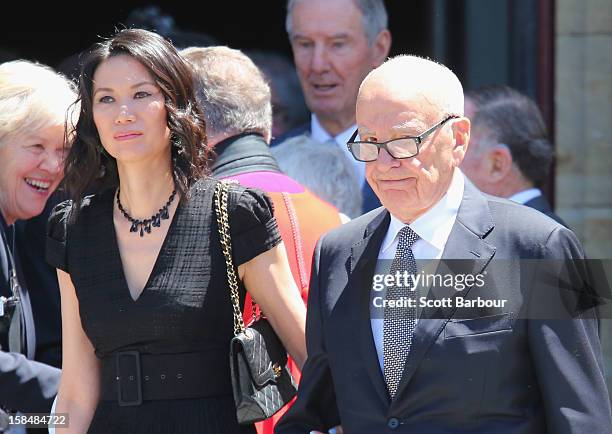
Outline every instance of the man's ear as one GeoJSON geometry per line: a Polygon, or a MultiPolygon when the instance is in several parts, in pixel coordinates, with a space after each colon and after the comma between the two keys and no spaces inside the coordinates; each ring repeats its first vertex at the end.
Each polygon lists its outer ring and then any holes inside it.
{"type": "Polygon", "coordinates": [[[469,119],[465,117],[462,117],[456,120],[452,120],[452,125],[451,125],[453,137],[453,154],[459,167],[464,158],[468,148],[470,136],[470,131],[471,123],[469,119]]]}
{"type": "Polygon", "coordinates": [[[372,45],[373,54],[372,61],[372,67],[376,68],[382,64],[388,56],[390,49],[392,40],[390,31],[388,29],[384,29],[377,35],[375,40],[372,45]]]}
{"type": "Polygon", "coordinates": [[[508,147],[503,144],[496,144],[487,153],[489,177],[492,182],[500,182],[507,178],[513,167],[513,162],[511,153],[508,147]]]}

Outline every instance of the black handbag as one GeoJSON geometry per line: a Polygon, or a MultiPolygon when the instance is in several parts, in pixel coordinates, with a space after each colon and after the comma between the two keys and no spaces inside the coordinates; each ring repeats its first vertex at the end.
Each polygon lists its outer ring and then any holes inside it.
{"type": "Polygon", "coordinates": [[[221,181],[215,185],[215,208],[222,248],[226,263],[227,277],[233,309],[234,323],[234,335],[230,344],[230,364],[233,393],[236,406],[237,419],[240,424],[250,424],[267,419],[276,413],[296,395],[297,391],[296,385],[287,367],[287,353],[282,343],[267,320],[261,316],[256,316],[256,306],[253,299],[253,321],[246,328],[240,309],[236,271],[233,263],[227,202],[230,182],[221,181]]]}

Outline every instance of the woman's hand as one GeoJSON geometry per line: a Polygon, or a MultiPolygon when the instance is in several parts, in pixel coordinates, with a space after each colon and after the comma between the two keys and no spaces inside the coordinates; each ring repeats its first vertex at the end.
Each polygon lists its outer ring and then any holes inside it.
{"type": "Polygon", "coordinates": [[[306,359],[305,326],[306,310],[299,291],[293,279],[283,242],[277,246],[261,254],[244,264],[238,267],[239,274],[252,298],[257,302],[284,344],[289,353],[301,369],[306,359]]]}

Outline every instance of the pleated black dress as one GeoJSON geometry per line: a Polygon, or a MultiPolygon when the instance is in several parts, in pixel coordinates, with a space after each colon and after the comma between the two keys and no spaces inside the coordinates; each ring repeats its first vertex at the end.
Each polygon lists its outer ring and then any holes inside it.
{"type": "MultiPolygon", "coordinates": [[[[47,259],[53,265],[69,273],[75,286],[83,329],[92,343],[99,358],[105,360],[122,351],[135,350],[142,354],[206,353],[210,362],[200,368],[214,375],[215,390],[203,390],[202,396],[186,399],[163,399],[145,400],[136,406],[119,406],[117,400],[100,400],[89,429],[89,433],[208,433],[212,434],[255,433],[254,427],[237,425],[230,380],[229,357],[229,343],[233,333],[232,309],[226,279],[226,269],[220,245],[213,205],[214,180],[205,178],[191,188],[191,198],[185,203],[179,204],[147,284],[138,299],[132,300],[124,275],[113,222],[113,203],[115,191],[111,190],[86,198],[77,222],[66,225],[72,202],[64,202],[56,207],[49,220],[47,248],[47,259]]],[[[244,263],[275,246],[281,242],[270,200],[260,191],[233,186],[229,198],[229,211],[235,265],[244,263]]],[[[167,381],[186,381],[174,378],[169,374],[167,381]]],[[[241,287],[241,298],[244,303],[245,290],[241,287]]]]}

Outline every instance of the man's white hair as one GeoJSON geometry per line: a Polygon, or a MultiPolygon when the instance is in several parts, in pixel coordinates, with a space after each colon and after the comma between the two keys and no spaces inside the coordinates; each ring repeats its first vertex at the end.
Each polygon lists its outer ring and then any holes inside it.
{"type": "Polygon", "coordinates": [[[400,55],[389,59],[379,67],[370,72],[360,86],[360,93],[372,81],[383,81],[390,91],[403,95],[412,95],[419,96],[429,103],[432,108],[449,115],[464,115],[464,99],[463,88],[457,76],[447,67],[432,60],[412,55],[400,55]]]}
{"type": "Polygon", "coordinates": [[[249,58],[240,51],[223,46],[201,48],[195,46],[180,51],[180,55],[190,63],[195,73],[197,98],[204,111],[207,131],[213,134],[255,132],[267,138],[271,135],[272,119],[271,94],[270,88],[261,72],[249,58]]]}
{"type": "MultiPolygon", "coordinates": [[[[367,39],[370,45],[374,43],[379,33],[388,28],[388,16],[385,5],[383,0],[353,0],[355,5],[361,11],[363,28],[367,39]]],[[[292,32],[292,16],[293,10],[298,0],[288,0],[287,7],[286,21],[285,24],[287,33],[291,38],[292,32]]]]}
{"type": "Polygon", "coordinates": [[[361,213],[362,202],[361,191],[361,186],[352,164],[340,148],[322,144],[305,135],[299,135],[286,140],[277,146],[270,148],[282,171],[305,186],[316,195],[332,204],[341,212],[352,218],[358,217],[361,213]]]}

